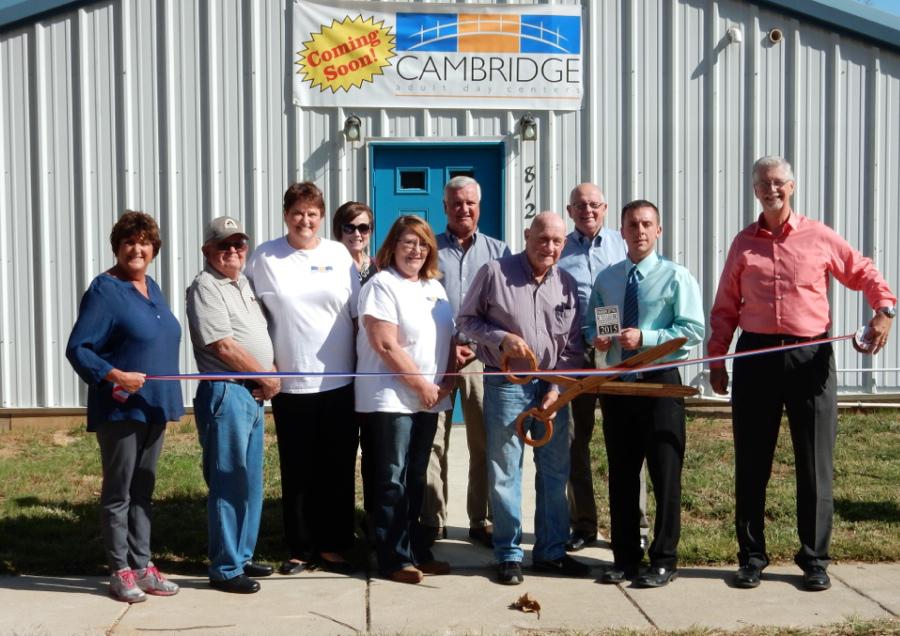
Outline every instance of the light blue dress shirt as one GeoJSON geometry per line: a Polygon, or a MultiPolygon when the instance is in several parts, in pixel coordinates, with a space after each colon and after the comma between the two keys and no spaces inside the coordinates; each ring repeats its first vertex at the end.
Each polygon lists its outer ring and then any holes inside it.
{"type": "Polygon", "coordinates": [[[580,315],[584,315],[595,279],[599,273],[611,265],[620,261],[626,257],[627,247],[619,231],[603,227],[594,238],[589,238],[576,229],[568,235],[558,265],[572,275],[578,283],[579,306],[580,315]]]}
{"type": "MultiPolygon", "coordinates": [[[[687,359],[691,348],[703,341],[705,330],[705,317],[698,283],[686,268],[663,258],[653,252],[637,264],[638,286],[638,326],[643,334],[641,351],[677,337],[687,337],[686,345],[662,360],[687,359]]],[[[596,335],[595,307],[615,305],[619,307],[620,321],[624,311],[624,300],[628,274],[634,264],[628,257],[603,271],[598,275],[592,290],[583,324],[583,333],[586,340],[592,343],[596,335]]],[[[607,366],[616,366],[621,360],[621,349],[617,338],[613,338],[613,343],[606,356],[607,366]]]]}
{"type": "Polygon", "coordinates": [[[488,262],[510,254],[508,246],[503,242],[478,232],[474,234],[472,243],[466,251],[462,249],[457,238],[448,231],[436,236],[438,251],[438,266],[443,275],[440,280],[446,291],[453,313],[454,319],[458,316],[460,308],[471,283],[479,269],[488,262]]]}

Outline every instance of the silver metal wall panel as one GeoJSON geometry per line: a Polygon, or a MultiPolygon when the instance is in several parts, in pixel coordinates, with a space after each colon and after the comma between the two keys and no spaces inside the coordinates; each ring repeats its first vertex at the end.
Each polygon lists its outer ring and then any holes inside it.
{"type": "MultiPolygon", "coordinates": [[[[301,109],[293,106],[290,81],[294,51],[290,0],[105,0],[0,33],[0,361],[0,407],[51,407],[83,404],[84,390],[62,355],[81,294],[93,277],[113,263],[107,233],[124,208],[145,210],[160,220],[165,245],[152,270],[178,317],[183,318],[183,291],[199,268],[203,223],[224,212],[241,218],[257,242],[282,234],[281,196],[287,182],[311,178],[323,188],[329,209],[348,199],[369,200],[367,139],[502,139],[506,149],[506,238],[517,249],[522,243],[526,170],[535,167],[535,207],[563,212],[570,188],[582,180],[601,184],[610,204],[610,226],[619,227],[618,212],[630,198],[649,198],[660,205],[663,221],[662,253],[687,266],[699,279],[705,303],[710,306],[731,238],[758,213],[749,182],[750,163],[762,154],[781,153],[794,161],[797,179],[796,209],[833,226],[875,261],[895,288],[900,285],[900,55],[770,7],[734,0],[584,0],[585,100],[581,112],[558,112],[537,102],[538,142],[523,142],[518,134],[519,112],[501,110],[301,109]],[[361,117],[364,141],[351,144],[340,133],[351,111],[361,117]],[[776,26],[784,31],[784,41],[772,45],[766,35],[776,26]],[[735,25],[744,41],[731,44],[726,31],[735,25]]],[[[860,357],[843,343],[836,348],[844,391],[899,391],[900,373],[868,373],[867,369],[900,367],[900,333],[895,333],[888,350],[875,358],[860,357]]],[[[870,313],[860,294],[832,286],[833,333],[852,332],[870,313]]],[[[194,367],[186,336],[181,358],[185,371],[194,367]]],[[[682,373],[688,381],[702,370],[691,366],[682,373]]]]}

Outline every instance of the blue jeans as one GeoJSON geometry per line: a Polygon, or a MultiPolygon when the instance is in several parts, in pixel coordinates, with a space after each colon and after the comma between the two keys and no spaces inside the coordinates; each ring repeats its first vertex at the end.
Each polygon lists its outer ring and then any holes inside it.
{"type": "Polygon", "coordinates": [[[200,381],[194,401],[195,418],[202,451],[203,473],[209,489],[208,502],[208,537],[209,575],[211,579],[222,580],[242,575],[244,564],[252,559],[259,531],[263,494],[263,463],[264,409],[262,404],[253,398],[249,390],[239,384],[222,381],[200,381]]]}
{"type": "Polygon", "coordinates": [[[426,484],[426,473],[439,414],[420,412],[410,414],[373,412],[364,414],[362,426],[367,428],[365,452],[369,453],[366,474],[371,483],[363,487],[368,491],[372,510],[368,510],[374,529],[375,545],[379,571],[384,577],[406,566],[425,563],[434,560],[420,523],[420,517],[426,484]]]}
{"type": "MultiPolygon", "coordinates": [[[[515,422],[520,413],[532,407],[538,407],[550,387],[547,382],[536,379],[524,385],[513,384],[498,376],[484,376],[485,391],[484,404],[490,501],[493,514],[494,530],[493,534],[494,554],[498,562],[522,560],[521,482],[525,443],[516,434],[515,422]]],[[[535,528],[536,540],[532,553],[533,560],[537,561],[558,559],[565,555],[565,544],[569,536],[569,514],[566,493],[570,465],[569,442],[569,410],[567,406],[558,412],[554,420],[554,433],[548,444],[533,450],[536,469],[536,499],[535,528]]],[[[535,439],[544,436],[545,427],[542,422],[528,418],[524,427],[535,439]]]]}

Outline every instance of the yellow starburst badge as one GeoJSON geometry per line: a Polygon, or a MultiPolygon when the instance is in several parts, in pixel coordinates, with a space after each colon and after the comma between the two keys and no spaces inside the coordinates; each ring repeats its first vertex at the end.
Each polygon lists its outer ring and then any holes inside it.
{"type": "Polygon", "coordinates": [[[340,22],[333,20],[330,26],[324,27],[303,44],[305,48],[297,53],[299,59],[295,62],[299,67],[297,74],[304,74],[303,81],[309,81],[311,88],[319,87],[323,93],[329,88],[334,94],[340,89],[349,92],[351,87],[361,88],[365,81],[372,82],[375,75],[381,75],[383,68],[390,65],[389,60],[395,56],[394,49],[395,38],[383,21],[375,22],[373,16],[364,21],[361,15],[351,19],[348,15],[340,22]]]}

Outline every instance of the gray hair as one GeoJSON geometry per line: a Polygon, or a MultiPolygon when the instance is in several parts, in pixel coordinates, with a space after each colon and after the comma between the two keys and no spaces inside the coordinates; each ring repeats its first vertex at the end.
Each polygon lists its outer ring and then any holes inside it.
{"type": "Polygon", "coordinates": [[[768,168],[783,168],[787,174],[789,181],[795,181],[791,164],[787,160],[780,156],[776,155],[767,155],[757,160],[753,165],[751,174],[753,182],[756,185],[759,172],[768,168]]]}
{"type": "Polygon", "coordinates": [[[477,198],[480,203],[482,195],[480,185],[476,180],[471,177],[464,175],[458,175],[449,180],[444,187],[444,193],[443,200],[447,201],[447,194],[451,191],[456,191],[471,185],[475,185],[477,198]]]}

